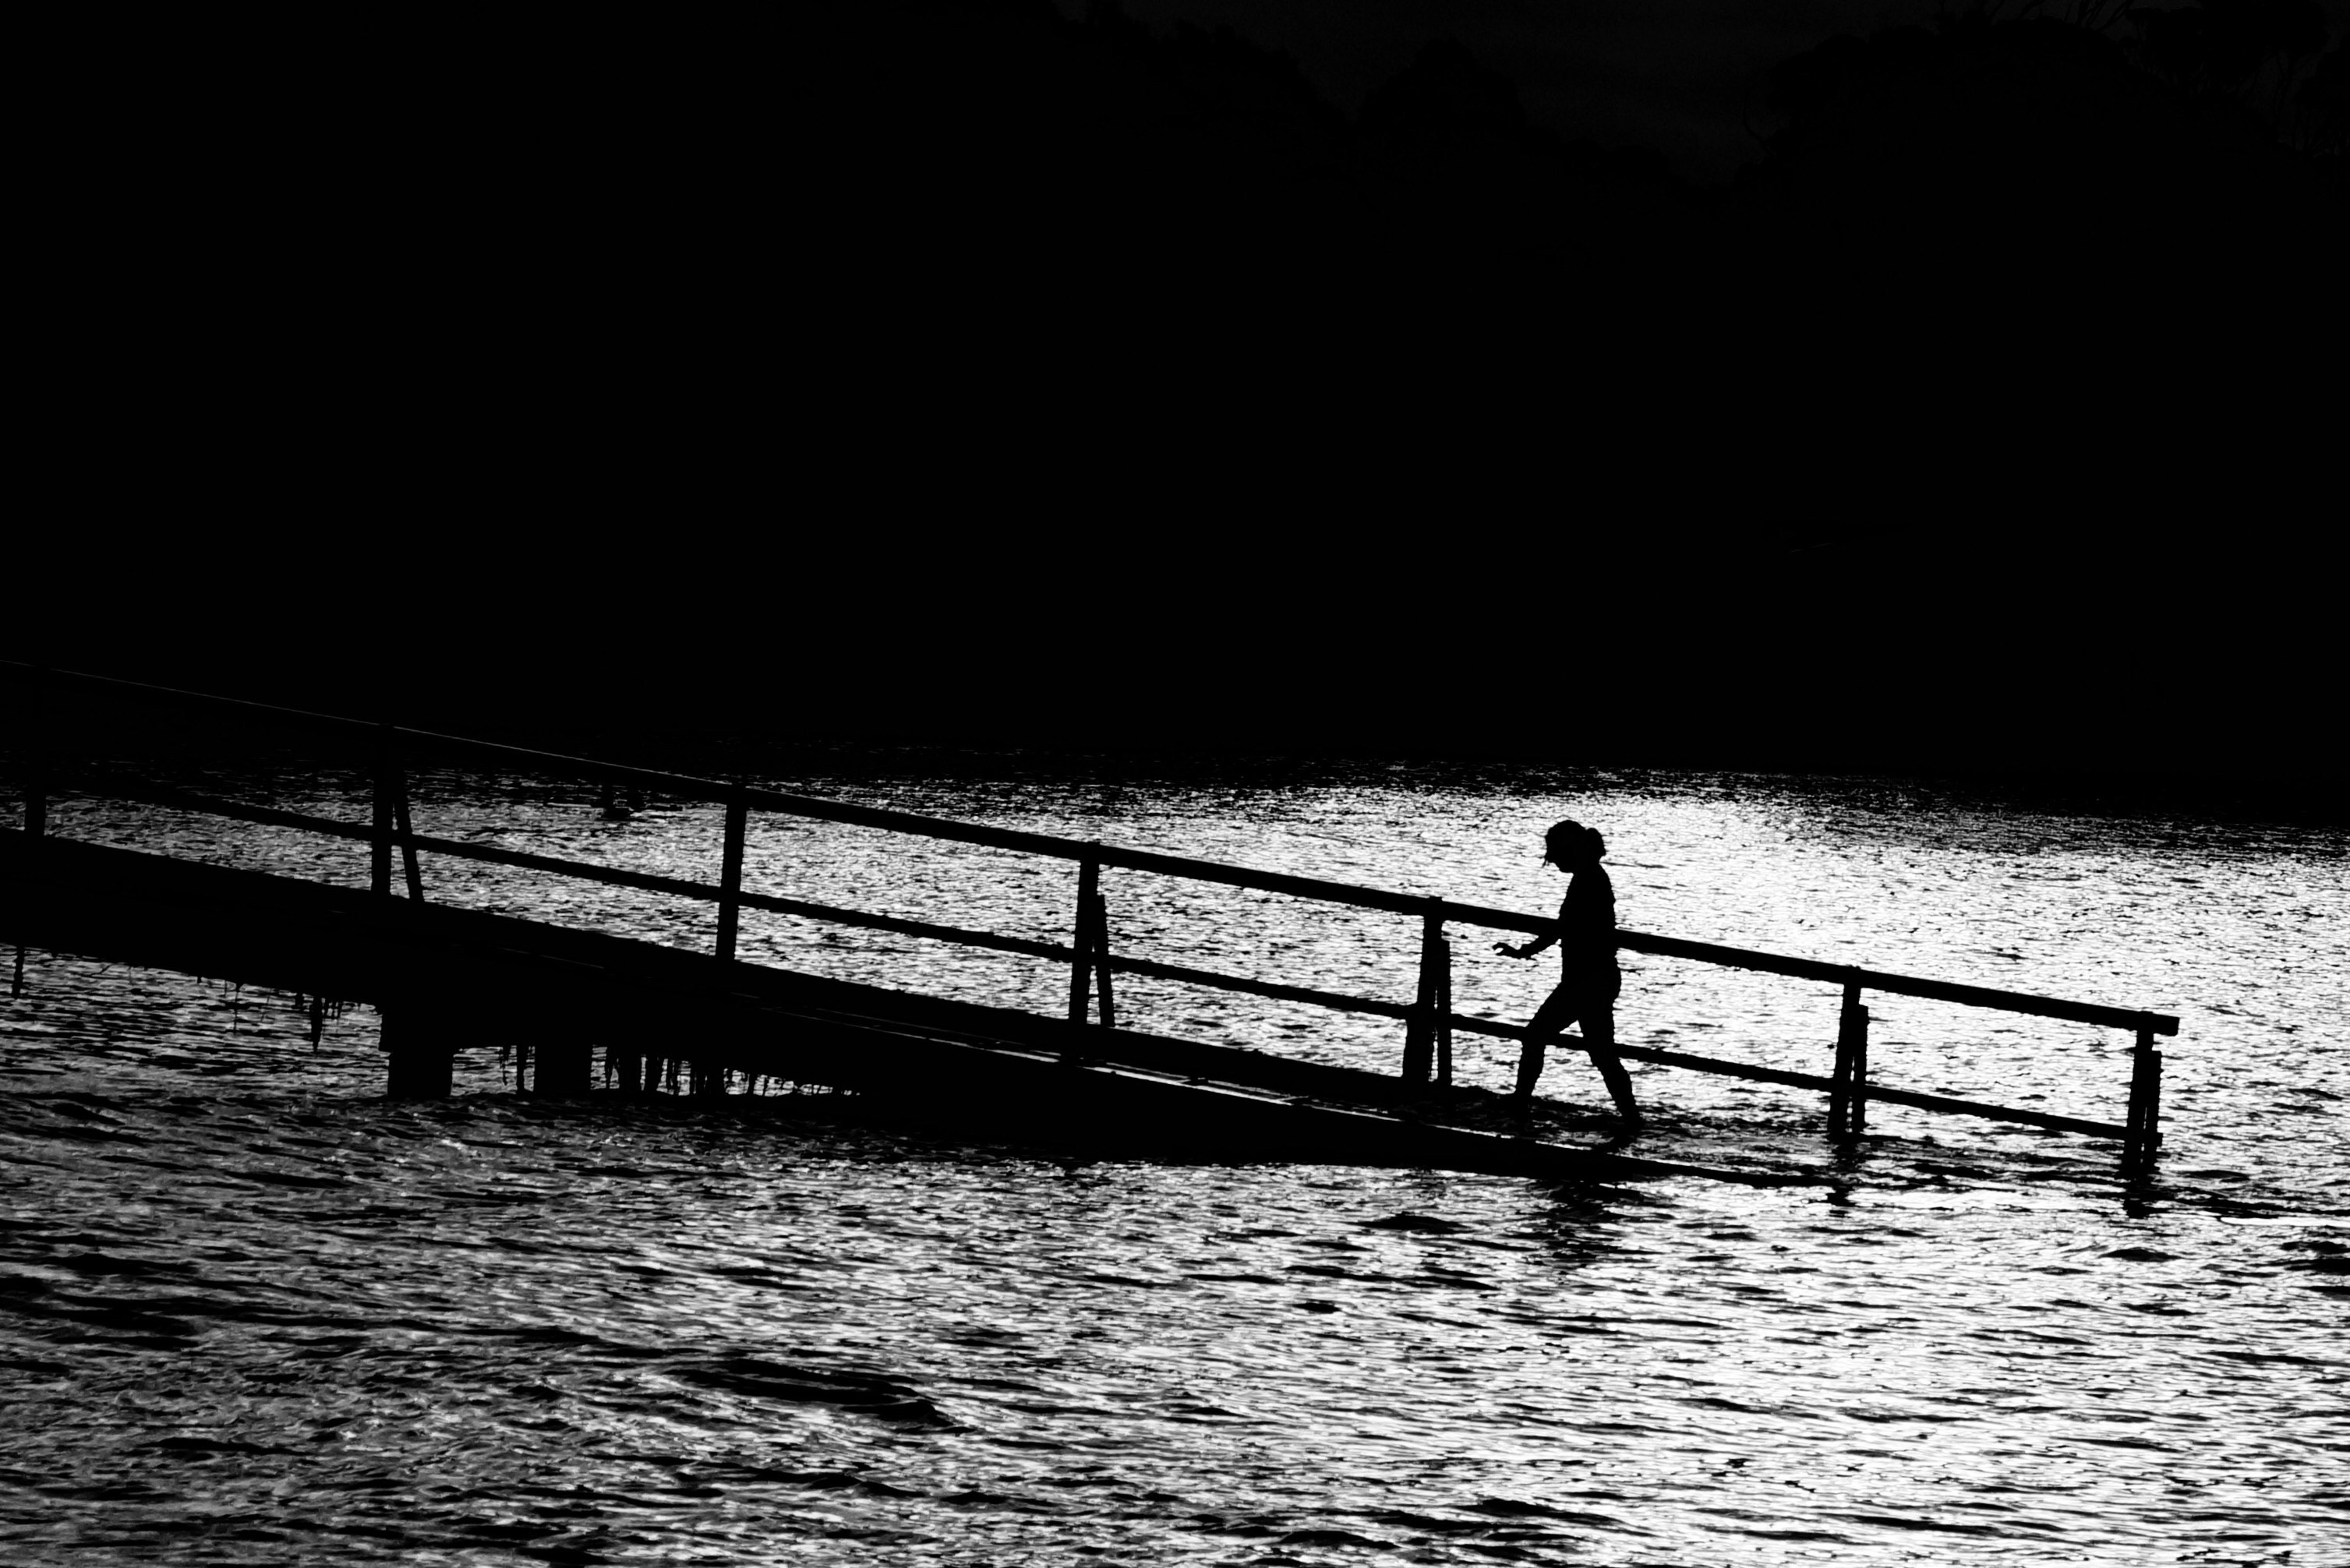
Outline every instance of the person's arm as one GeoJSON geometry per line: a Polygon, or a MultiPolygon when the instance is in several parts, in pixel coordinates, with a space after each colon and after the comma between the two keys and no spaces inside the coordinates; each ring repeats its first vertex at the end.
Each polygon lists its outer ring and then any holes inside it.
{"type": "MultiPolygon", "coordinates": [[[[1493,950],[1521,960],[1534,957],[1556,943],[1560,939],[1560,930],[1555,929],[1529,942],[1516,946],[1504,943],[1496,943],[1493,950]]],[[[1562,924],[1565,919],[1566,906],[1563,899],[1560,913],[1562,924]]]]}

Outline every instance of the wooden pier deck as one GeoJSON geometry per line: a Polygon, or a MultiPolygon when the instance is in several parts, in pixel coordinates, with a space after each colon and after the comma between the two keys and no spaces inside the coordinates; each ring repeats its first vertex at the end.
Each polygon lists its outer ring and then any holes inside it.
{"type": "MultiPolygon", "coordinates": [[[[539,1093],[585,1094],[599,1053],[611,1087],[645,1094],[680,1085],[708,1091],[742,1074],[852,1090],[879,1110],[970,1136],[1148,1157],[1295,1159],[1619,1180],[1685,1173],[1762,1182],[1787,1179],[1676,1166],[1473,1125],[1490,1119],[1494,1096],[1451,1085],[1455,1033],[1522,1040],[1523,1027],[1452,1010],[1449,926],[1544,934],[1544,917],[997,827],[926,817],[612,763],[0,662],[27,746],[22,827],[0,830],[0,941],[372,1005],[381,1011],[391,1093],[447,1094],[452,1051],[485,1044],[522,1047],[539,1093]],[[1066,945],[779,898],[743,887],[746,819],[754,809],[1065,859],[1078,869],[1071,940],[1066,945]],[[1109,867],[1401,915],[1420,929],[1417,993],[1408,1003],[1218,973],[1113,951],[1101,874],[1109,867]],[[413,832],[403,757],[426,753],[724,805],[720,880],[705,884],[413,832]],[[374,779],[373,820],[362,825],[192,794],[115,769],[78,765],[37,740],[45,719],[72,702],[156,705],[212,722],[292,729],[358,753],[374,779]],[[1044,959],[1069,966],[1066,1017],[975,1005],[738,961],[735,933],[745,908],[1044,959]],[[1112,976],[1124,972],[1394,1020],[1403,1024],[1401,1071],[1386,1075],[1118,1027],[1112,976]],[[369,844],[370,886],[342,887],[60,838],[47,830],[47,801],[57,788],[369,844]],[[717,936],[708,954],[428,900],[423,857],[482,861],[714,904],[717,936]]],[[[1826,1096],[1832,1137],[1857,1137],[1874,1100],[2120,1141],[2126,1172],[2148,1175],[2160,1146],[2160,1036],[2177,1033],[2178,1019],[2141,1010],[2021,993],[1624,930],[1620,948],[1840,986],[1832,1072],[1818,1075],[1619,1042],[1626,1059],[1802,1088],[1826,1096]],[[1873,990],[2124,1030],[2135,1035],[2126,1120],[2116,1123],[1901,1089],[1871,1079],[1866,993],[1873,990]]]]}
{"type": "Polygon", "coordinates": [[[1382,1075],[816,977],[539,921],[432,904],[96,845],[0,831],[0,941],[286,992],[369,1003],[381,1011],[394,1092],[447,1093],[451,1050],[502,1043],[525,1046],[540,1093],[588,1093],[596,1048],[632,1090],[678,1060],[691,1083],[723,1071],[853,1090],[890,1119],[966,1136],[1094,1155],[1201,1159],[1270,1159],[1498,1172],[1558,1179],[1640,1179],[1684,1173],[1761,1183],[1784,1179],[1640,1159],[1444,1123],[1445,1094],[1382,1075]]]}

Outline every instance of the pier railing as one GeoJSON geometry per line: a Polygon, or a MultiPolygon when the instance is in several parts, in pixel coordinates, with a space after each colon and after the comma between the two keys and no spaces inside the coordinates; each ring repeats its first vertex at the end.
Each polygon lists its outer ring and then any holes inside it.
{"type": "MultiPolygon", "coordinates": [[[[65,783],[94,794],[369,843],[372,892],[392,898],[396,859],[407,898],[425,898],[420,856],[449,856],[716,904],[715,954],[733,960],[742,910],[752,909],[1035,957],[1069,966],[1068,1020],[1116,1026],[1113,975],[1124,973],[1396,1020],[1405,1024],[1401,1073],[1406,1080],[1450,1086],[1454,1033],[1524,1040],[1525,1027],[1452,1011],[1449,926],[1547,935],[1555,920],[1503,909],[1008,828],[942,819],[393,725],[0,661],[20,694],[19,716],[78,696],[126,698],[306,731],[362,749],[373,784],[371,818],[365,825],[213,797],[106,770],[68,766],[30,737],[23,831],[43,834],[52,790],[65,783]],[[741,885],[749,815],[754,809],[1076,861],[1079,877],[1070,942],[1063,944],[758,893],[741,885]],[[1382,911],[1419,920],[1421,929],[1417,994],[1408,1004],[1239,976],[1112,952],[1100,873],[1108,867],[1382,911]],[[411,826],[404,761],[422,753],[724,806],[720,879],[712,884],[418,834],[411,826]]],[[[1621,1043],[1613,1050],[1630,1060],[1825,1093],[1832,1133],[1857,1137],[1873,1101],[2122,1140],[2126,1168],[2148,1170],[2158,1149],[2162,1056],[2154,1040],[2178,1033],[2178,1017],[1621,929],[1617,945],[1627,950],[1824,982],[1842,989],[1832,1070],[1825,1076],[1621,1043]],[[2123,1030],[2134,1035],[2126,1112],[2119,1125],[1881,1085],[1869,1076],[1867,992],[1901,995],[2123,1030]]]]}

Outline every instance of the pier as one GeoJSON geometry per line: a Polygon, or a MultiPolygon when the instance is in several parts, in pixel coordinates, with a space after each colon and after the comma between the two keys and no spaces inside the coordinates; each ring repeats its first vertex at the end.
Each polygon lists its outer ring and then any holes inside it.
{"type": "MultiPolygon", "coordinates": [[[[474,739],[4,663],[24,758],[22,824],[0,831],[0,946],[15,949],[11,986],[22,989],[26,948],[199,975],[307,997],[317,1028],[327,1001],[369,1003],[380,1012],[390,1094],[447,1095],[454,1053],[478,1045],[513,1045],[534,1093],[717,1094],[762,1077],[849,1090],[892,1115],[960,1134],[1142,1157],[1284,1159],[1504,1172],[1565,1179],[1636,1179],[1679,1173],[1766,1180],[1493,1131],[1472,1124],[1493,1097],[1453,1084],[1453,1041],[1461,1034],[1523,1040],[1523,1027],[1453,1010],[1452,934],[1465,929],[1542,935],[1549,918],[1057,836],[946,820],[474,739]],[[746,826],[760,811],[1057,858],[1077,871],[1066,942],[1051,942],[783,898],[743,885],[746,826]],[[1114,950],[1102,872],[1114,867],[1378,911],[1418,926],[1410,1002],[1347,994],[1158,961],[1114,950]],[[406,768],[425,756],[723,807],[716,882],[667,877],[414,832],[406,768]],[[370,818],[360,823],[225,800],[72,758],[50,739],[75,705],[127,701],[216,722],[259,722],[350,755],[373,782],[370,818]],[[1029,956],[1067,967],[1066,1009],[1047,1016],[813,975],[736,957],[744,909],[1029,956]],[[1399,1027],[1396,1071],[1373,1073],[1120,1026],[1115,978],[1126,973],[1391,1020],[1399,1027]],[[63,790],[366,844],[370,877],[364,888],[213,866],[131,847],[72,841],[49,831],[49,800],[63,790]],[[671,896],[712,907],[709,947],[702,952],[433,901],[426,869],[432,857],[477,860],[671,896]]],[[[1621,950],[1834,984],[1842,1004],[1822,1028],[1825,1073],[1804,1073],[1619,1042],[1624,1059],[1805,1089],[1825,1096],[1831,1138],[1858,1138],[1877,1102],[2035,1127],[2117,1143],[2126,1173],[2150,1174],[2160,1147],[2161,1038],[2178,1033],[2173,1015],[1914,977],[1634,931],[1618,931],[1621,950]],[[1904,995],[2126,1031],[2134,1040],[2120,1122],[1960,1099],[1878,1083],[1869,1071],[1869,995],[1904,995]]]]}

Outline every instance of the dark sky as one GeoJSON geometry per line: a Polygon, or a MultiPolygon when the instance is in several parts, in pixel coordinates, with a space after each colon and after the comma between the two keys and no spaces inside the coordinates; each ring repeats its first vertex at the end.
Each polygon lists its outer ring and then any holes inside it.
{"type": "MultiPolygon", "coordinates": [[[[2331,585],[2289,533],[2315,435],[2229,428],[2220,413],[2291,402],[2292,375],[2199,370],[2178,331],[2085,293],[2080,309],[2144,344],[2093,379],[2071,316],[1987,336],[1916,291],[1795,306],[1752,283],[1752,256],[1714,241],[1697,258],[1713,309],[1771,331],[1711,344],[1645,336],[1686,301],[1582,283],[1489,290],[1471,254],[1438,285],[1390,269],[1334,302],[1310,269],[1266,293],[1243,265],[1203,306],[1176,258],[1035,254],[980,203],[941,218],[908,192],[955,194],[945,127],[889,99],[888,61],[850,53],[850,139],[901,119],[903,159],[847,161],[861,205],[813,206],[760,37],[671,40],[666,88],[634,98],[639,56],[607,38],[579,91],[516,86],[577,76],[516,41],[461,84],[385,72],[339,121],[323,78],[247,67],[299,91],[215,94],[158,44],[144,77],[95,69],[73,219],[45,228],[64,281],[43,296],[72,327],[20,437],[44,466],[0,562],[0,656],[444,726],[549,738],[821,737],[1467,754],[1783,767],[2084,767],[2131,774],[2310,776],[2334,764],[2321,708],[2338,680],[2331,585]],[[651,160],[629,161],[650,115],[668,128],[651,160]],[[1865,353],[1822,348],[1823,312],[1865,353]],[[1410,294],[1409,332],[1379,292],[1410,294]]],[[[1570,133],[1718,146],[1737,73],[1878,15],[1818,7],[1263,3],[1236,20],[1249,38],[1291,50],[1343,108],[1447,33],[1517,80],[1570,133]]],[[[1207,5],[1138,0],[1141,17],[1219,19],[1207,5]]]]}

